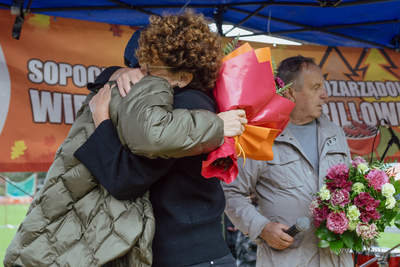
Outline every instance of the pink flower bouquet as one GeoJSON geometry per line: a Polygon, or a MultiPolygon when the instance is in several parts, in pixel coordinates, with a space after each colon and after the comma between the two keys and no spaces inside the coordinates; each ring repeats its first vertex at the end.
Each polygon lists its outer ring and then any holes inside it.
{"type": "Polygon", "coordinates": [[[352,249],[356,251],[361,251],[363,246],[368,247],[371,240],[378,236],[380,232],[384,232],[386,226],[390,226],[393,219],[396,227],[400,229],[400,201],[395,199],[395,195],[400,193],[400,182],[394,179],[395,173],[387,168],[387,165],[378,163],[370,165],[361,157],[356,157],[351,163],[350,168],[343,164],[334,165],[327,170],[326,184],[318,191],[317,196],[310,205],[310,213],[314,219],[314,225],[318,228],[316,234],[321,240],[319,244],[320,247],[330,247],[332,251],[339,255],[341,248],[352,249]]]}

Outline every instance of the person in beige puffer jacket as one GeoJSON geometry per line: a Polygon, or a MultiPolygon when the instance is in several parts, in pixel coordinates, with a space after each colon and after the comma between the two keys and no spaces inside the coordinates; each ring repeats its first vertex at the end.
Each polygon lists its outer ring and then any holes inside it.
{"type": "MultiPolygon", "coordinates": [[[[154,217],[147,193],[136,199],[121,201],[111,196],[82,164],[72,155],[87,139],[95,129],[93,118],[88,104],[95,93],[90,93],[79,112],[67,138],[57,151],[54,162],[49,170],[43,187],[36,195],[25,218],[8,248],[3,262],[6,267],[11,266],[100,266],[106,263],[110,266],[150,266],[152,262],[151,242],[154,234],[154,217]]],[[[172,110],[173,89],[166,79],[153,76],[146,76],[137,84],[133,86],[129,94],[124,98],[120,96],[117,89],[113,89],[110,104],[110,116],[123,144],[134,153],[152,158],[157,157],[180,157],[210,152],[222,144],[224,132],[224,122],[220,117],[209,111],[172,110]],[[149,130],[153,134],[149,137],[149,130]]],[[[242,132],[239,122],[235,136],[242,132]]],[[[231,112],[231,118],[237,116],[235,112],[231,112]]]]}

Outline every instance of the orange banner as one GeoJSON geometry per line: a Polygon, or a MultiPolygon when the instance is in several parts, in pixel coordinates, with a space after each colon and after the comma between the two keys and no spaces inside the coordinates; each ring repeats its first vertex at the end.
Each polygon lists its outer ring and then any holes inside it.
{"type": "Polygon", "coordinates": [[[0,160],[0,171],[4,172],[21,171],[47,171],[53,161],[56,152],[61,143],[65,140],[69,130],[74,121],[76,113],[89,91],[85,88],[87,83],[94,80],[106,66],[123,66],[123,57],[125,46],[136,29],[128,26],[113,25],[32,14],[27,16],[22,29],[20,40],[13,39],[11,34],[15,17],[11,15],[9,10],[0,10],[0,160]]]}
{"type": "MultiPolygon", "coordinates": [[[[125,46],[135,29],[128,26],[114,25],[33,14],[28,15],[23,25],[20,40],[15,40],[10,36],[15,18],[8,10],[0,10],[0,90],[0,172],[23,171],[47,171],[60,144],[64,141],[73,122],[76,114],[88,92],[85,86],[89,82],[94,80],[104,67],[115,65],[123,66],[123,55],[125,46]]],[[[299,55],[315,58],[317,63],[322,69],[326,79],[325,87],[330,98],[323,111],[345,131],[352,154],[368,157],[370,152],[374,149],[374,158],[380,158],[384,152],[391,137],[387,128],[376,126],[383,117],[391,124],[396,134],[400,133],[400,54],[389,50],[316,46],[272,46],[264,44],[249,42],[254,49],[270,46],[272,57],[277,63],[287,57],[299,55]]],[[[386,160],[394,160],[400,157],[399,149],[394,144],[388,151],[386,160]]],[[[225,42],[232,41],[228,37],[225,42]]]]}

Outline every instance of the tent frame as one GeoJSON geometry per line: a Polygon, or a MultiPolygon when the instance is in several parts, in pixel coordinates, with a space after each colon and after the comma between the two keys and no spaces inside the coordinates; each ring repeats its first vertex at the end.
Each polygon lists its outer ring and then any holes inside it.
{"type": "MultiPolygon", "coordinates": [[[[334,0],[315,0],[315,3],[311,2],[304,2],[288,1],[276,2],[273,0],[258,2],[235,3],[223,4],[188,4],[182,7],[195,8],[214,8],[214,18],[218,31],[221,36],[225,36],[235,28],[239,27],[251,18],[256,16],[270,21],[274,21],[301,28],[300,29],[269,32],[262,32],[252,29],[255,33],[247,35],[242,35],[242,37],[256,36],[261,35],[278,36],[285,34],[315,31],[351,40],[370,45],[396,51],[400,51],[400,33],[394,37],[391,43],[394,47],[331,31],[336,29],[385,24],[400,23],[400,19],[386,20],[381,20],[370,22],[326,26],[322,27],[318,27],[297,23],[292,21],[259,14],[259,12],[268,6],[290,6],[311,7],[338,8],[352,6],[359,6],[368,4],[394,1],[396,0],[373,0],[342,2],[342,0],[332,1],[334,0]],[[222,33],[223,15],[228,10],[248,14],[244,19],[237,23],[226,33],[222,33]],[[245,6],[260,6],[254,11],[249,11],[238,8],[245,6]]],[[[111,10],[124,9],[137,11],[144,14],[151,15],[160,15],[146,9],[159,9],[180,8],[183,6],[171,5],[131,5],[118,0],[106,0],[116,5],[110,6],[94,6],[72,7],[58,7],[36,8],[30,8],[33,0],[30,0],[26,8],[22,8],[23,0],[14,0],[12,5],[0,3],[0,7],[13,10],[13,5],[19,6],[21,11],[18,15],[16,21],[22,28],[23,17],[23,13],[27,13],[31,12],[35,13],[46,12],[69,11],[111,10]]]]}

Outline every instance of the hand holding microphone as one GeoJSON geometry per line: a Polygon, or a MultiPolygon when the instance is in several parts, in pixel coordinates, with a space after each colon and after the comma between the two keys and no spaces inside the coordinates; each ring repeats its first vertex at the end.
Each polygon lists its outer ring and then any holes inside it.
{"type": "Polygon", "coordinates": [[[286,225],[279,223],[269,222],[264,228],[261,233],[261,237],[267,242],[269,246],[275,250],[284,250],[293,243],[294,239],[293,237],[300,232],[308,229],[310,225],[310,220],[306,217],[300,217],[297,221],[293,226],[288,229],[286,225]]]}
{"type": "Polygon", "coordinates": [[[306,217],[300,217],[296,222],[296,223],[287,230],[285,231],[284,232],[293,237],[299,233],[308,229],[310,225],[310,222],[308,218],[306,217]]]}

